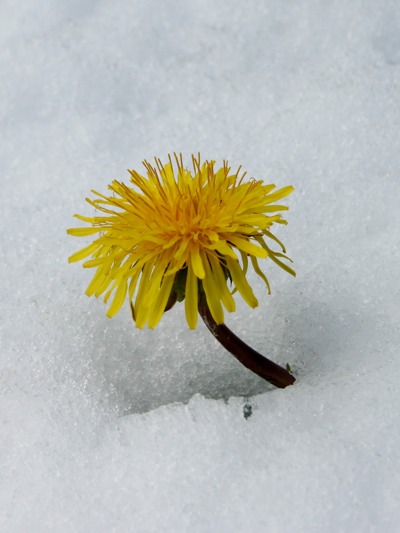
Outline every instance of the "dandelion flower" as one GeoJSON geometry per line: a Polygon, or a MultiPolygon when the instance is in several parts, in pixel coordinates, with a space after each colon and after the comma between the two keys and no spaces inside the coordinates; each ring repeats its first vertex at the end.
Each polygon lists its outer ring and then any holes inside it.
{"type": "Polygon", "coordinates": [[[200,155],[192,157],[192,169],[186,169],[181,155],[174,154],[165,165],[156,157],[154,164],[144,161],[144,174],[130,169],[130,185],[114,180],[109,187],[111,196],[92,191],[96,198],[86,200],[98,213],[94,216],[74,216],[90,226],[68,229],[69,235],[84,237],[98,234],[94,241],[69,257],[70,262],[84,260],[83,267],[96,269],[94,275],[86,291],[86,295],[104,296],[104,302],[111,301],[106,315],[112,317],[120,310],[125,300],[129,299],[136,326],[154,328],[168,309],[177,301],[184,301],[186,320],[191,329],[196,328],[200,309],[206,305],[209,323],[213,323],[213,330],[224,323],[224,309],[229,312],[235,311],[234,293],[238,292],[250,307],[256,308],[258,301],[247,278],[249,263],[271,292],[268,280],[258,261],[268,259],[291,274],[296,275],[286,262],[285,247],[271,231],[272,224],[287,224],[280,213],[288,207],[276,203],[290,194],[293,189],[290,185],[279,189],[260,180],[245,180],[246,173],[239,169],[233,173],[226,160],[218,170],[214,161],[201,162],[200,155]],[[272,248],[281,247],[279,252],[272,248]]]}

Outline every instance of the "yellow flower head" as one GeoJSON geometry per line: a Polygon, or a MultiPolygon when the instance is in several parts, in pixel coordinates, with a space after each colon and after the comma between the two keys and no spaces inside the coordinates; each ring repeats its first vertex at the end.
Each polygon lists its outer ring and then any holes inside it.
{"type": "Polygon", "coordinates": [[[185,169],[181,155],[174,155],[165,165],[156,157],[154,166],[144,160],[146,176],[130,170],[130,186],[115,180],[109,187],[113,196],[105,196],[95,191],[96,199],[86,199],[99,212],[99,216],[89,217],[74,215],[80,220],[89,223],[90,227],[69,229],[67,233],[77,236],[99,235],[93,242],[70,257],[69,262],[87,259],[82,266],[97,269],[85,293],[97,297],[103,294],[105,303],[114,294],[106,316],[112,317],[119,311],[128,294],[137,327],[142,328],[146,323],[153,329],[176,300],[185,302],[186,319],[190,328],[195,328],[197,324],[199,298],[205,298],[214,320],[220,325],[224,320],[223,306],[229,313],[236,309],[232,294],[237,291],[252,308],[256,307],[258,302],[246,277],[249,257],[255,271],[264,281],[269,291],[269,282],[259,266],[258,259],[267,257],[291,274],[296,273],[281,260],[286,259],[284,246],[269,230],[273,223],[286,224],[279,212],[289,208],[273,203],[292,193],[293,187],[289,186],[276,190],[275,186],[254,180],[245,181],[239,169],[233,173],[225,160],[221,169],[215,170],[215,161],[200,162],[200,157],[192,156],[192,170],[185,169]],[[271,240],[280,245],[282,253],[273,251],[268,244],[271,240]]]}

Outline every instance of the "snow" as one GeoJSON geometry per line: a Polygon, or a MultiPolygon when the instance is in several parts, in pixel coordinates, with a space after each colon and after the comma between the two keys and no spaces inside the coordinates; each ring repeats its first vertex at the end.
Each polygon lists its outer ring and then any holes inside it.
{"type": "MultiPolygon", "coordinates": [[[[69,1],[27,0],[17,3],[6,0],[0,4],[0,146],[2,206],[1,262],[0,441],[0,531],[5,532],[187,532],[256,532],[398,531],[400,478],[399,305],[400,163],[400,3],[396,1],[245,1],[69,1]],[[273,293],[254,311],[238,301],[238,311],[226,321],[233,330],[261,352],[296,369],[297,381],[293,387],[278,391],[250,373],[219,346],[201,323],[195,332],[187,329],[182,306],[175,306],[154,331],[134,329],[127,306],[112,320],[105,318],[106,305],[83,295],[91,274],[66,260],[82,243],[64,232],[74,224],[71,214],[88,212],[83,200],[92,188],[103,191],[112,178],[128,179],[127,168],[139,168],[141,160],[176,150],[243,166],[251,176],[297,188],[289,200],[289,225],[279,231],[299,274],[295,281],[272,265],[269,272],[273,293]]],[[[253,278],[259,296],[263,294],[262,283],[253,278]]]]}

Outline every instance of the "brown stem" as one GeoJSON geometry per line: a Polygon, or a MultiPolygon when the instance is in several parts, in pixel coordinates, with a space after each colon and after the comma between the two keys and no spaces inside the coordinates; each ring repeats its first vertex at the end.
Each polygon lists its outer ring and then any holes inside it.
{"type": "Polygon", "coordinates": [[[264,379],[279,388],[284,388],[295,383],[295,378],[287,370],[268,359],[263,356],[245,343],[238,337],[224,324],[218,325],[213,318],[206,302],[204,300],[199,302],[199,313],[207,327],[216,339],[233,355],[245,366],[264,379]]]}

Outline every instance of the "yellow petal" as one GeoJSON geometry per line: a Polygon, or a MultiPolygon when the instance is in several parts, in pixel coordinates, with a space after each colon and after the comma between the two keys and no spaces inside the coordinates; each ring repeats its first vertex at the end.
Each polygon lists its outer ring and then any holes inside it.
{"type": "Polygon", "coordinates": [[[228,312],[234,312],[236,308],[234,299],[228,288],[224,273],[223,272],[222,267],[218,259],[210,255],[209,258],[210,263],[214,280],[217,287],[218,293],[221,299],[222,303],[228,312]]]}
{"type": "MultiPolygon", "coordinates": [[[[243,266],[242,265],[243,274],[246,276],[248,268],[248,254],[241,251],[240,252],[241,255],[243,266]]],[[[252,255],[251,257],[253,257],[252,255]]]]}
{"type": "Polygon", "coordinates": [[[110,318],[116,315],[124,303],[127,291],[127,282],[124,278],[120,283],[115,293],[114,297],[110,306],[106,314],[110,318]]]}
{"type": "Polygon", "coordinates": [[[267,195],[266,200],[265,198],[264,203],[269,203],[274,202],[283,198],[287,196],[293,192],[294,188],[293,186],[286,186],[272,193],[267,195]]]}
{"type": "Polygon", "coordinates": [[[212,274],[211,269],[206,256],[203,254],[203,263],[205,267],[205,276],[202,282],[203,286],[206,296],[208,306],[212,315],[214,319],[217,324],[222,324],[224,321],[224,315],[220,299],[219,293],[218,286],[215,279],[212,274]]]}
{"type": "Polygon", "coordinates": [[[190,263],[188,266],[186,282],[185,293],[185,311],[186,319],[190,329],[195,329],[197,325],[198,317],[198,280],[193,271],[192,265],[190,263]]]}
{"type": "Polygon", "coordinates": [[[227,257],[226,260],[229,271],[233,282],[245,301],[250,307],[254,308],[258,306],[258,302],[243,272],[240,267],[239,262],[227,257]]]}
{"type": "Polygon", "coordinates": [[[195,274],[198,278],[203,279],[205,276],[205,267],[203,263],[202,258],[199,251],[199,246],[196,244],[192,244],[190,247],[190,260],[195,274]]]}
{"type": "Polygon", "coordinates": [[[174,280],[174,276],[164,276],[158,294],[157,298],[152,307],[149,313],[149,319],[148,326],[151,330],[158,324],[163,314],[170,295],[174,280]]]}
{"type": "Polygon", "coordinates": [[[258,276],[262,278],[266,285],[268,290],[268,293],[271,294],[271,291],[269,282],[267,278],[263,272],[261,270],[255,257],[251,256],[251,259],[253,267],[258,276]]]}
{"type": "Polygon", "coordinates": [[[110,264],[114,261],[113,257],[102,256],[94,259],[89,260],[85,262],[81,265],[85,268],[92,268],[100,266],[106,264],[110,264]]]}
{"type": "Polygon", "coordinates": [[[270,253],[269,256],[272,260],[273,261],[284,270],[293,276],[296,277],[296,272],[291,268],[287,265],[281,261],[275,256],[279,255],[284,257],[288,260],[291,261],[290,258],[287,257],[282,255],[283,254],[270,253]]]}
{"type": "Polygon", "coordinates": [[[112,279],[108,278],[106,274],[103,269],[100,266],[95,273],[93,277],[86,290],[86,295],[90,296],[96,293],[101,286],[107,281],[107,285],[113,281],[112,279]]]}
{"type": "Polygon", "coordinates": [[[69,263],[79,261],[85,258],[93,253],[98,249],[98,245],[94,243],[91,243],[91,244],[83,248],[71,255],[68,259],[69,263]]]}
{"type": "Polygon", "coordinates": [[[141,267],[140,267],[136,265],[136,266],[132,268],[130,275],[133,271],[133,274],[129,282],[129,299],[132,300],[136,287],[139,276],[141,271],[141,267]]]}
{"type": "Polygon", "coordinates": [[[92,235],[96,233],[99,233],[100,229],[96,227],[92,227],[84,228],[86,227],[82,227],[78,228],[71,228],[67,230],[67,234],[75,236],[85,236],[92,235]]]}
{"type": "Polygon", "coordinates": [[[76,214],[73,216],[77,219],[87,223],[94,224],[98,218],[99,217],[87,217],[82,215],[76,214]]]}
{"type": "Polygon", "coordinates": [[[223,240],[221,240],[217,242],[210,246],[210,249],[214,249],[223,255],[229,255],[227,256],[234,258],[232,259],[237,259],[237,256],[233,249],[223,240]]]}
{"type": "Polygon", "coordinates": [[[267,251],[260,247],[252,243],[248,240],[244,239],[234,236],[230,236],[228,240],[238,248],[238,249],[248,253],[257,257],[264,258],[268,255],[267,251]]]}
{"type": "Polygon", "coordinates": [[[143,269],[139,284],[139,287],[135,302],[135,307],[136,325],[139,329],[143,327],[147,321],[148,317],[148,308],[144,304],[151,272],[153,268],[153,263],[146,263],[143,269]]]}
{"type": "Polygon", "coordinates": [[[175,253],[174,258],[176,259],[180,259],[185,254],[187,247],[189,243],[189,239],[185,237],[181,239],[181,241],[177,250],[175,253]]]}
{"type": "Polygon", "coordinates": [[[260,209],[260,212],[265,213],[270,212],[285,211],[289,209],[288,207],[284,205],[279,205],[275,204],[273,205],[267,205],[260,209]]]}
{"type": "Polygon", "coordinates": [[[284,254],[285,252],[286,254],[286,249],[282,242],[273,234],[267,230],[264,230],[264,235],[275,241],[281,248],[284,254]]]}

